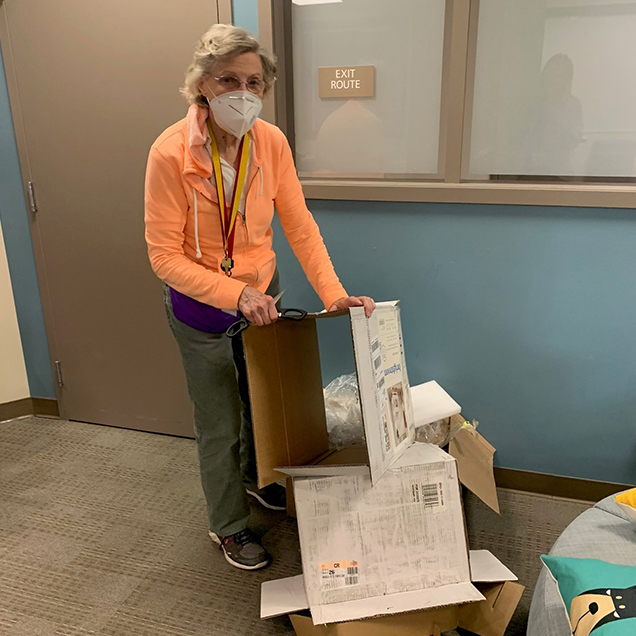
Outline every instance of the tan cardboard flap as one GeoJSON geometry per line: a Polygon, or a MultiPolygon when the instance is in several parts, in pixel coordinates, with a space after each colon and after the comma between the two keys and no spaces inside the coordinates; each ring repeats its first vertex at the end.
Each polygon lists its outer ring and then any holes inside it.
{"type": "Polygon", "coordinates": [[[307,464],[328,450],[328,442],[317,332],[315,320],[307,319],[301,322],[280,320],[268,327],[250,327],[243,334],[250,391],[250,396],[259,482],[259,487],[263,487],[281,478],[274,468],[278,466],[300,465],[307,464]]]}
{"type": "Polygon", "coordinates": [[[457,460],[459,478],[462,484],[477,496],[487,505],[496,512],[500,512],[496,487],[494,476],[493,461],[495,450],[477,431],[465,428],[460,430],[450,443],[449,453],[457,460]]]}
{"type": "Polygon", "coordinates": [[[359,621],[314,626],[311,618],[299,615],[290,616],[294,628],[298,636],[438,636],[442,632],[454,629],[457,625],[457,606],[446,608],[385,617],[380,617],[359,621]]]}
{"type": "Polygon", "coordinates": [[[478,587],[487,600],[481,602],[463,606],[459,608],[459,617],[458,626],[473,632],[479,636],[504,636],[506,630],[521,598],[525,587],[517,583],[508,581],[503,583],[493,584],[479,584],[478,587]]]}
{"type": "Polygon", "coordinates": [[[314,626],[311,617],[295,614],[290,615],[290,617],[296,636],[336,636],[335,626],[314,626]]]}
{"type": "Polygon", "coordinates": [[[327,455],[318,462],[322,465],[364,465],[368,467],[369,460],[366,446],[358,445],[355,445],[337,450],[327,455]]]}

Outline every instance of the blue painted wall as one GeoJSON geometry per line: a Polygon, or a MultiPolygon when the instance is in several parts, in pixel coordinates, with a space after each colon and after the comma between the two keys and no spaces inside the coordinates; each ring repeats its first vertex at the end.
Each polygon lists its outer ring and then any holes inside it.
{"type": "Polygon", "coordinates": [[[5,72],[0,50],[0,213],[19,326],[21,335],[31,397],[55,398],[55,393],[41,303],[23,189],[13,125],[7,90],[5,72]]]}
{"type": "Polygon", "coordinates": [[[244,28],[258,37],[258,0],[233,0],[233,20],[235,25],[244,28]]]}
{"type": "MultiPolygon", "coordinates": [[[[625,483],[636,483],[636,216],[632,210],[604,210],[468,205],[309,201],[340,276],[350,294],[369,294],[378,299],[400,299],[409,373],[412,385],[435,378],[463,407],[464,416],[480,420],[484,435],[497,447],[497,464],[509,467],[625,483]]],[[[321,309],[278,226],[276,245],[287,305],[321,309]]],[[[339,328],[331,346],[325,337],[326,351],[325,380],[350,369],[345,330],[339,328]]]]}

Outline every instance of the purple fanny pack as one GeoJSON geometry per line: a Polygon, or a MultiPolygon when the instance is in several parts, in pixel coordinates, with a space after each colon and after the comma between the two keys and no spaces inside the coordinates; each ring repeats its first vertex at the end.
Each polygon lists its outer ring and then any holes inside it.
{"type": "Polygon", "coordinates": [[[169,287],[173,314],[180,321],[192,328],[209,333],[217,334],[225,332],[229,327],[240,319],[241,315],[238,311],[235,315],[211,306],[192,298],[177,291],[169,287]]]}

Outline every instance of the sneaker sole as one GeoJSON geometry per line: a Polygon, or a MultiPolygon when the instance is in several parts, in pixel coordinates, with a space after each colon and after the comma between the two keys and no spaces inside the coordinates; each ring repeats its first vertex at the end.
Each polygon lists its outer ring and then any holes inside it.
{"type": "MultiPolygon", "coordinates": [[[[222,548],[223,555],[227,562],[236,568],[244,570],[251,571],[262,569],[270,565],[271,563],[271,559],[269,559],[253,566],[248,566],[240,563],[231,559],[231,557],[226,553],[225,549],[222,548]]],[[[220,546],[221,542],[217,534],[216,534],[209,530],[209,536],[214,542],[220,546]]]]}
{"type": "Polygon", "coordinates": [[[246,490],[247,494],[255,499],[262,505],[266,508],[275,511],[287,511],[286,505],[285,507],[275,506],[266,502],[259,494],[253,491],[246,490]]]}

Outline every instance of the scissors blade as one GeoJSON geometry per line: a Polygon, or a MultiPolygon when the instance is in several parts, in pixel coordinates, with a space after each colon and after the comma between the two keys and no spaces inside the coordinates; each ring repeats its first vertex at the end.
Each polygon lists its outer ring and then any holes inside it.
{"type": "Polygon", "coordinates": [[[273,298],[275,304],[279,302],[286,290],[283,290],[273,298]]]}

